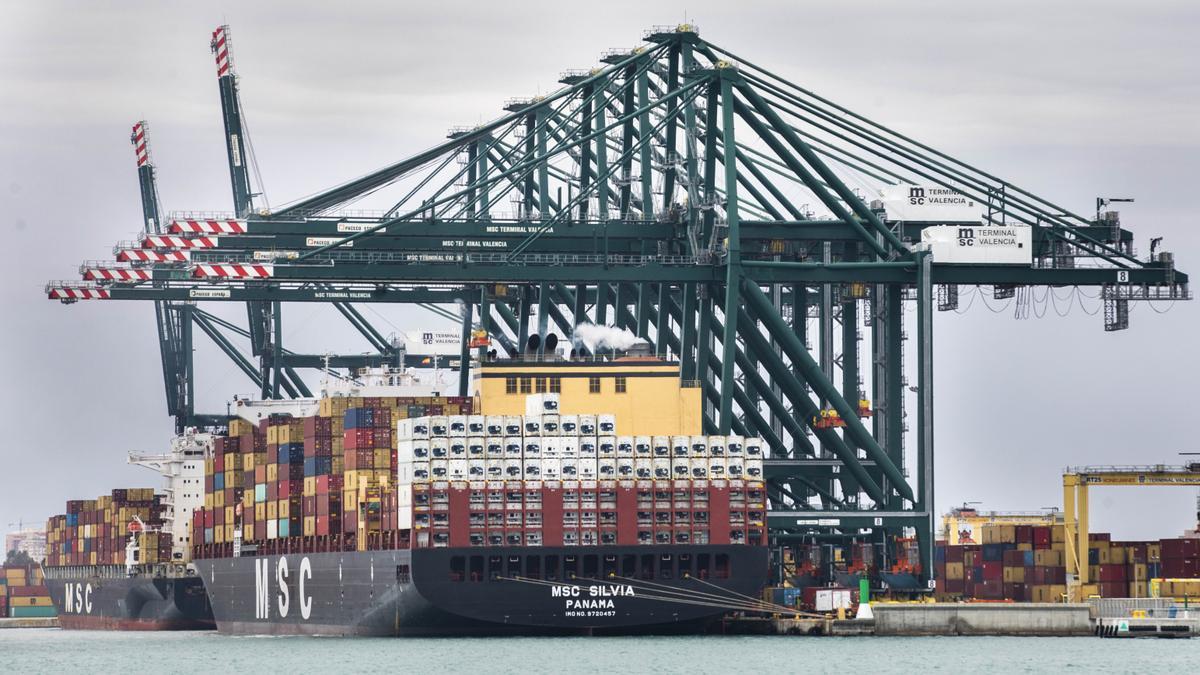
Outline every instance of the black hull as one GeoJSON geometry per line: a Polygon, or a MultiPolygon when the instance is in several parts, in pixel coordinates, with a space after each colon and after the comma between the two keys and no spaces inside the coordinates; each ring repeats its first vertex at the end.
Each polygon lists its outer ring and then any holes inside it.
{"type": "Polygon", "coordinates": [[[96,630],[210,630],[215,628],[212,611],[201,580],[198,576],[175,578],[157,578],[146,576],[109,578],[103,576],[82,574],[75,576],[59,575],[49,572],[45,581],[58,614],[61,627],[65,629],[96,630]]]}
{"type": "Polygon", "coordinates": [[[605,635],[702,632],[726,615],[758,597],[769,573],[766,547],[730,546],[601,547],[557,548],[446,548],[338,553],[320,553],[199,560],[194,563],[204,581],[219,631],[229,634],[276,634],[403,636],[535,635],[605,635]],[[552,564],[558,573],[546,573],[552,564]]]}

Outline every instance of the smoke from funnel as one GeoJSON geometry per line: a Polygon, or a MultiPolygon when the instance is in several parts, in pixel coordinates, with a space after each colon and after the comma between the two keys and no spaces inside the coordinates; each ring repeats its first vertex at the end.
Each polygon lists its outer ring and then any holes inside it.
{"type": "Polygon", "coordinates": [[[581,323],[575,327],[571,340],[575,344],[582,344],[589,352],[594,353],[605,350],[614,350],[625,351],[644,341],[627,329],[621,329],[611,326],[600,326],[590,323],[581,323]]]}

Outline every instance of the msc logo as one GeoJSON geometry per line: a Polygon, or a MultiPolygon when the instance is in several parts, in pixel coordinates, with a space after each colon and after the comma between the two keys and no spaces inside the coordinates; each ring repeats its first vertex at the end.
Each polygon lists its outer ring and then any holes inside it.
{"type": "Polygon", "coordinates": [[[921,187],[909,187],[909,203],[912,205],[924,205],[926,200],[925,188],[921,187]]]}
{"type": "Polygon", "coordinates": [[[434,341],[433,333],[429,332],[424,332],[426,333],[422,333],[422,344],[433,345],[434,341]]]}
{"type": "Polygon", "coordinates": [[[93,606],[91,597],[93,589],[90,583],[85,584],[75,583],[66,583],[64,587],[64,612],[77,614],[82,613],[91,614],[93,606]]]}
{"type": "Polygon", "coordinates": [[[958,242],[959,246],[973,246],[975,243],[975,232],[973,228],[958,228],[958,242]]]}
{"type": "MultiPolygon", "coordinates": [[[[255,606],[257,619],[269,619],[271,607],[270,588],[271,584],[270,559],[263,558],[255,561],[255,606]]],[[[274,580],[277,586],[276,601],[279,618],[286,618],[290,610],[291,590],[289,586],[289,565],[286,557],[280,557],[276,566],[274,580]]],[[[306,620],[310,618],[312,607],[312,597],[305,591],[305,582],[312,579],[311,562],[305,557],[300,561],[296,584],[296,594],[302,619],[306,620]]]]}

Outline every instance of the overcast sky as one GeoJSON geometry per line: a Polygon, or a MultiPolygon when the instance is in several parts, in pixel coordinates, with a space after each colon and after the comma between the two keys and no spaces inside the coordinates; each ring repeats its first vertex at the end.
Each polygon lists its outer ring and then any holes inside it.
{"type": "MultiPolygon", "coordinates": [[[[150,303],[83,302],[68,307],[47,301],[41,290],[48,279],[75,279],[82,260],[111,258],[112,244],[137,234],[141,217],[129,128],[136,119],[150,119],[162,200],[167,210],[229,210],[231,206],[209,34],[218,23],[229,22],[247,119],[271,203],[288,202],[430,147],[452,127],[496,118],[504,99],[552,91],[562,70],[594,66],[604,49],[634,46],[649,25],[694,21],[705,38],[808,88],[1072,209],[1090,214],[1096,195],[1136,197],[1121,213],[1143,253],[1151,236],[1162,236],[1183,271],[1197,270],[1196,182],[1200,169],[1199,5],[1193,2],[981,3],[945,2],[611,2],[602,3],[208,2],[187,4],[126,1],[76,3],[6,1],[0,32],[0,228],[11,260],[0,268],[4,318],[0,339],[6,366],[0,400],[0,530],[19,519],[43,521],[69,498],[89,498],[118,486],[155,485],[154,476],[123,464],[126,450],[163,450],[170,435],[150,303]]],[[[1193,304],[1134,306],[1129,332],[1104,334],[1095,299],[1086,298],[1063,318],[1048,304],[1041,319],[1014,320],[1012,308],[994,314],[978,302],[961,314],[940,314],[935,322],[938,510],[970,500],[990,509],[1031,510],[1061,504],[1060,471],[1067,464],[1177,463],[1179,450],[1200,451],[1195,429],[1198,314],[1193,304]]],[[[1196,489],[1108,489],[1092,494],[1093,527],[1126,538],[1170,537],[1195,524],[1196,489]]],[[[285,343],[319,351],[368,349],[348,331],[329,329],[324,307],[285,309],[285,343]]],[[[209,411],[249,386],[229,363],[203,344],[198,347],[198,396],[209,411]]],[[[429,316],[376,307],[366,312],[385,330],[435,324],[429,316]]]]}

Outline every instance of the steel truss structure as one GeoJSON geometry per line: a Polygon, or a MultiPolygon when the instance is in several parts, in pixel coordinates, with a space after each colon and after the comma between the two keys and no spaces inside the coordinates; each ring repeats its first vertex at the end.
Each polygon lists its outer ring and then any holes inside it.
{"type": "MultiPolygon", "coordinates": [[[[157,309],[169,408],[182,425],[211,420],[190,410],[192,326],[219,343],[267,396],[308,395],[296,368],[320,367],[318,356],[288,353],[280,343],[280,305],[293,302],[331,303],[379,349],[375,360],[395,357],[391,346],[351,303],[456,304],[458,311],[437,309],[462,324],[460,393],[466,393],[471,362],[470,334],[483,329],[516,356],[531,334],[571,334],[581,321],[628,329],[680,364],[682,381],[703,389],[706,431],[762,436],[769,442],[769,525],[777,542],[835,535],[877,540],[915,530],[925,577],[931,575],[934,523],[933,312],[957,307],[958,286],[991,287],[994,298],[1019,298],[1032,287],[1099,287],[1109,329],[1123,328],[1131,301],[1188,299],[1187,280],[1168,253],[1140,260],[1114,213],[1089,219],[876,123],[701,38],[694,25],[651,28],[640,47],[607,51],[596,68],[563,72],[560,89],[546,96],[509,100],[504,115],[484,125],[452,129],[446,140],[408,158],[277,210],[255,209],[226,27],[214,34],[236,213],[176,213],[160,227],[151,164],[139,169],[148,233],[114,262],[87,263],[83,282],[51,282],[51,299],[152,300],[157,309]],[[867,196],[883,185],[946,187],[986,208],[985,225],[1032,227],[1032,264],[940,265],[920,243],[923,229],[946,223],[893,221],[867,196]],[[197,302],[245,302],[249,328],[221,322],[197,302]],[[915,391],[915,449],[906,453],[906,391],[915,391]],[[251,357],[238,354],[224,334],[230,331],[251,338],[251,357]],[[906,313],[915,310],[915,349],[906,349],[906,313]],[[386,207],[376,212],[347,210],[367,198],[386,207]]],[[[336,357],[333,365],[351,367],[364,357],[336,357]]]]}

